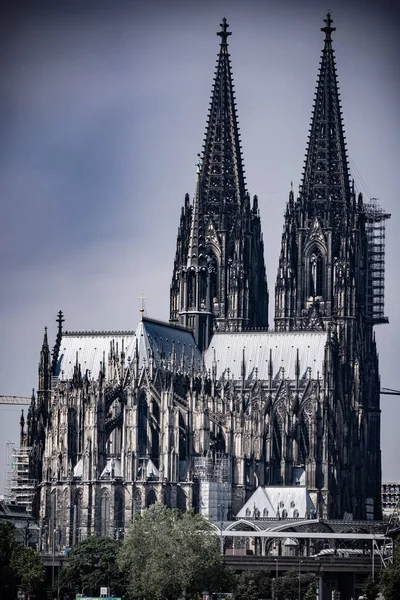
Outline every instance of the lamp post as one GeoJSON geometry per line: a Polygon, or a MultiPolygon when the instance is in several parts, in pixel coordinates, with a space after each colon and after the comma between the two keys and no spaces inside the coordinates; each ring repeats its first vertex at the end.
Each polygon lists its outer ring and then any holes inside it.
{"type": "Polygon", "coordinates": [[[372,580],[376,579],[375,578],[375,567],[374,560],[375,556],[374,555],[375,541],[373,538],[372,542],[372,546],[371,550],[372,556],[372,580]]]}
{"type": "Polygon", "coordinates": [[[222,555],[224,554],[224,550],[223,531],[223,526],[224,508],[224,504],[218,504],[217,507],[217,520],[219,515],[220,519],[220,533],[221,531],[220,540],[220,550],[222,555]]]}
{"type": "Polygon", "coordinates": [[[299,576],[298,593],[298,600],[301,600],[301,563],[300,552],[299,555],[299,573],[298,578],[299,576]]]}
{"type": "Polygon", "coordinates": [[[278,587],[279,569],[279,554],[277,558],[275,558],[275,568],[276,566],[275,573],[275,586],[274,598],[277,598],[278,596],[278,587]]]}

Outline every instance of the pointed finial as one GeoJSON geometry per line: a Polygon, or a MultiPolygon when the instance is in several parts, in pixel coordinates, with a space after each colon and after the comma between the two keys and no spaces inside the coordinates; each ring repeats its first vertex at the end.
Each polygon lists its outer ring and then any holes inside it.
{"type": "Polygon", "coordinates": [[[65,320],[63,314],[64,313],[60,310],[57,315],[57,317],[56,321],[58,325],[58,329],[61,330],[62,330],[62,324],[65,320]]]}
{"type": "Polygon", "coordinates": [[[221,38],[221,46],[227,46],[227,39],[230,34],[231,36],[231,32],[228,32],[227,30],[229,26],[225,17],[224,17],[221,24],[220,23],[221,31],[217,32],[217,33],[221,38]]]}
{"type": "Polygon", "coordinates": [[[143,319],[143,316],[145,311],[145,307],[144,300],[148,298],[146,297],[145,297],[143,292],[140,294],[142,295],[137,298],[140,300],[141,300],[141,306],[139,310],[141,314],[141,319],[143,319]]]}
{"type": "Polygon", "coordinates": [[[47,326],[45,326],[44,331],[43,341],[42,346],[42,351],[47,350],[48,350],[48,339],[47,326]]]}
{"type": "Polygon", "coordinates": [[[336,28],[332,26],[333,20],[332,20],[330,12],[328,12],[324,21],[326,24],[326,26],[322,28],[321,27],[321,31],[325,33],[325,41],[331,41],[331,33],[336,30],[336,28]]]}
{"type": "Polygon", "coordinates": [[[196,169],[197,175],[199,175],[201,171],[201,166],[202,162],[201,161],[201,156],[199,152],[197,155],[196,169]]]}

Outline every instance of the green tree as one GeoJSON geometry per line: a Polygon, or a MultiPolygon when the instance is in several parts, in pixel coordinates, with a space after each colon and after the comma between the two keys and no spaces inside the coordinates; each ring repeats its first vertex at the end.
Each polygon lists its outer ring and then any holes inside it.
{"type": "Polygon", "coordinates": [[[269,572],[260,570],[258,571],[243,571],[237,577],[234,595],[235,600],[257,600],[261,598],[271,598],[271,580],[269,572]]]}
{"type": "Polygon", "coordinates": [[[45,579],[45,571],[41,555],[33,549],[19,544],[15,544],[13,551],[11,563],[18,581],[24,592],[32,594],[39,590],[45,579]]]}
{"type": "Polygon", "coordinates": [[[0,589],[2,592],[2,597],[6,600],[15,598],[17,587],[17,580],[15,572],[11,563],[13,550],[15,544],[14,531],[14,527],[12,523],[4,521],[0,521],[0,589]]]}
{"type": "Polygon", "coordinates": [[[88,537],[73,547],[70,551],[68,557],[68,564],[60,573],[60,588],[80,593],[99,595],[101,585],[110,588],[112,595],[116,596],[123,595],[125,591],[125,585],[124,574],[121,572],[117,563],[117,555],[123,542],[108,538],[88,537]]]}
{"type": "Polygon", "coordinates": [[[377,597],[379,593],[380,587],[377,578],[374,579],[370,576],[369,576],[366,584],[365,591],[365,595],[367,600],[376,600],[377,597]]]}
{"type": "Polygon", "coordinates": [[[381,575],[381,590],[386,600],[400,600],[400,537],[398,537],[394,542],[394,551],[393,564],[384,570],[381,575]]]}
{"type": "Polygon", "coordinates": [[[190,512],[181,514],[177,509],[169,509],[158,503],[138,514],[126,535],[119,556],[120,567],[127,573],[128,591],[131,596],[151,600],[174,599],[180,597],[184,591],[189,594],[200,594],[205,589],[216,592],[223,591],[229,580],[229,574],[220,555],[220,542],[209,522],[203,516],[190,512]]]}
{"type": "Polygon", "coordinates": [[[44,582],[45,576],[45,572],[41,555],[31,548],[23,546],[15,541],[14,525],[9,522],[0,522],[0,587],[2,600],[13,600],[16,596],[17,588],[20,587],[28,594],[32,594],[38,591],[44,582]]]}
{"type": "Polygon", "coordinates": [[[307,588],[304,596],[304,600],[316,600],[317,596],[317,585],[316,581],[311,581],[313,582],[310,582],[307,588]]]}
{"type": "MultiPolygon", "coordinates": [[[[290,572],[286,573],[284,577],[281,577],[273,582],[273,597],[276,600],[298,600],[299,596],[299,575],[295,570],[290,572]]],[[[305,595],[307,592],[310,585],[315,582],[315,576],[311,574],[300,574],[300,597],[305,599],[305,595]]]]}

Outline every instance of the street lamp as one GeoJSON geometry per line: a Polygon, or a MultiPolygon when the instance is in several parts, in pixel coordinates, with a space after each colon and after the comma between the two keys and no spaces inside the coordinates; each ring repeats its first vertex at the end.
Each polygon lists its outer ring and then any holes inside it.
{"type": "Polygon", "coordinates": [[[279,577],[279,558],[275,558],[276,568],[276,579],[280,578],[279,577]]]}
{"type": "Polygon", "coordinates": [[[221,534],[220,539],[220,549],[222,556],[224,553],[224,548],[223,533],[223,529],[224,511],[225,505],[223,504],[218,504],[217,507],[217,520],[219,515],[220,517],[220,530],[221,534]]]}
{"type": "Polygon", "coordinates": [[[301,565],[300,552],[299,555],[299,575],[298,594],[298,600],[301,600],[301,565]]]}

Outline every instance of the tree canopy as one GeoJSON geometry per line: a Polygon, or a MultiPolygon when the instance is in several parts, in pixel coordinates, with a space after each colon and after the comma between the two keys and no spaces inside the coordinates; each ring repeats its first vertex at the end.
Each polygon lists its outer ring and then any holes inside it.
{"type": "MultiPolygon", "coordinates": [[[[297,600],[299,597],[299,574],[295,571],[288,571],[284,576],[279,578],[273,582],[273,597],[279,600],[297,600]]],[[[306,593],[308,599],[313,598],[314,591],[315,575],[308,573],[300,575],[300,597],[305,599],[306,593]]]]}
{"type": "Polygon", "coordinates": [[[112,595],[117,596],[123,595],[125,591],[125,586],[124,575],[119,568],[117,561],[117,556],[121,546],[121,542],[110,538],[106,538],[88,537],[72,548],[69,553],[67,566],[60,573],[60,588],[81,593],[98,595],[102,586],[109,587],[112,595]]]}
{"type": "Polygon", "coordinates": [[[258,600],[261,598],[271,598],[271,577],[269,572],[264,570],[257,570],[253,571],[244,571],[237,575],[234,590],[234,596],[235,600],[258,600]]]}
{"type": "Polygon", "coordinates": [[[158,502],[137,516],[126,535],[119,556],[120,568],[126,572],[129,592],[132,596],[152,600],[174,599],[180,597],[184,591],[191,594],[200,594],[204,590],[217,592],[224,591],[224,586],[228,585],[229,573],[224,564],[220,552],[220,542],[211,525],[203,516],[189,512],[181,514],[179,510],[166,508],[158,502]]]}
{"type": "Polygon", "coordinates": [[[19,585],[27,594],[32,594],[39,590],[45,579],[45,572],[41,555],[33,549],[25,546],[15,541],[14,526],[11,522],[0,521],[0,588],[2,595],[2,600],[14,600],[19,585]]]}
{"type": "Polygon", "coordinates": [[[394,543],[395,543],[393,560],[393,563],[382,572],[380,581],[381,589],[386,600],[400,600],[400,536],[398,536],[394,543]]]}

